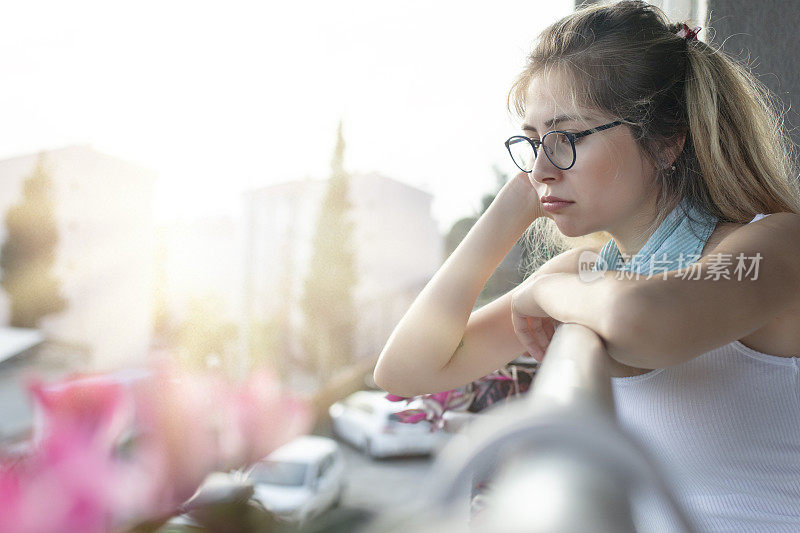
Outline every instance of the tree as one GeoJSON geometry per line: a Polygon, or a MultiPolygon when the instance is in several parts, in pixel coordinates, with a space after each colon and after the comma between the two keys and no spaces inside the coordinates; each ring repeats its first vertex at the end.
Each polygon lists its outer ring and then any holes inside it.
{"type": "Polygon", "coordinates": [[[273,370],[282,383],[286,383],[289,377],[289,366],[292,362],[289,358],[289,351],[286,346],[286,341],[289,332],[285,328],[285,321],[278,315],[262,319],[251,319],[249,328],[248,347],[250,358],[248,365],[248,370],[257,367],[264,366],[273,370]]]}
{"type": "Polygon", "coordinates": [[[317,374],[322,379],[326,379],[335,371],[351,363],[355,332],[355,315],[353,292],[357,282],[355,258],[353,247],[353,229],[350,217],[352,207],[349,198],[349,176],[344,169],[344,152],[345,146],[341,121],[338,128],[336,145],[332,159],[331,174],[320,210],[312,243],[312,253],[307,276],[304,282],[301,306],[304,317],[303,347],[316,365],[317,374]]]}
{"type": "Polygon", "coordinates": [[[25,179],[22,199],[10,208],[6,214],[5,221],[7,236],[0,249],[0,270],[2,277],[0,284],[9,297],[11,313],[10,325],[14,327],[36,328],[44,316],[61,312],[67,308],[67,302],[61,294],[59,281],[52,272],[58,241],[58,231],[55,219],[51,177],[45,166],[45,156],[41,154],[32,173],[25,179]]]}
{"type": "Polygon", "coordinates": [[[233,375],[236,362],[234,355],[238,330],[236,324],[222,316],[219,310],[223,307],[221,298],[217,295],[208,294],[201,296],[195,296],[190,300],[186,316],[176,327],[171,344],[177,347],[181,362],[188,367],[200,369],[220,366],[225,371],[233,375]]]}

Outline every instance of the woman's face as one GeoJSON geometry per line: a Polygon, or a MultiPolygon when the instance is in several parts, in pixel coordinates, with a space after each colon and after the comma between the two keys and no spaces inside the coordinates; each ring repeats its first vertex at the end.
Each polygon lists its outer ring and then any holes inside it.
{"type": "MultiPolygon", "coordinates": [[[[541,149],[529,177],[539,197],[555,196],[573,203],[549,214],[563,234],[571,237],[583,235],[602,230],[608,231],[619,241],[628,241],[634,238],[636,228],[643,227],[655,217],[655,196],[648,189],[654,178],[655,166],[646,159],[634,140],[629,128],[624,124],[582,137],[575,142],[576,157],[574,165],[568,170],[562,170],[552,164],[541,149]]],[[[574,106],[564,84],[559,80],[562,76],[538,76],[533,78],[528,88],[527,109],[523,126],[523,134],[533,139],[540,139],[547,131],[558,130],[578,132],[620,119],[598,111],[574,106]]]]}

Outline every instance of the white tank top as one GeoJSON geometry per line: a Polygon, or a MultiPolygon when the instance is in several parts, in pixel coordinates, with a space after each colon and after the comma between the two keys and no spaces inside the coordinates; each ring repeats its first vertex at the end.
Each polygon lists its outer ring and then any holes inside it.
{"type": "MultiPolygon", "coordinates": [[[[800,362],[798,357],[783,357],[762,353],[735,341],[678,365],[633,377],[611,378],[618,418],[622,429],[641,444],[658,466],[689,521],[698,532],[763,531],[800,532],[800,362]]],[[[663,502],[651,495],[641,494],[632,501],[637,532],[658,532],[677,531],[663,502]]],[[[757,215],[753,222],[766,215],[757,215]]]]}

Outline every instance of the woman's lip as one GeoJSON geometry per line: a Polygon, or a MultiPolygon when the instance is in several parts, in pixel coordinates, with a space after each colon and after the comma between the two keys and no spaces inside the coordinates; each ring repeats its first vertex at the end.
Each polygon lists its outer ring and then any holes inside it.
{"type": "Polygon", "coordinates": [[[542,206],[546,211],[551,212],[559,210],[575,202],[559,201],[553,201],[555,202],[546,201],[544,202],[542,202],[542,206]]]}
{"type": "Polygon", "coordinates": [[[568,200],[560,198],[555,196],[546,195],[539,198],[543,202],[573,202],[568,200]]]}

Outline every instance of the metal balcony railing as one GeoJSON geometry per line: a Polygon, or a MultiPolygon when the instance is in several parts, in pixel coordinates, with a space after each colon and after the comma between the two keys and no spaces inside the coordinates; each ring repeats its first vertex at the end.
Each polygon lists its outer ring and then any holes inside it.
{"type": "Polygon", "coordinates": [[[433,467],[430,483],[417,502],[402,505],[398,513],[381,517],[368,531],[392,531],[437,532],[474,531],[527,533],[580,532],[615,533],[635,531],[632,504],[635,498],[647,495],[661,502],[661,508],[668,511],[663,518],[675,530],[690,531],[690,527],[655,466],[644,451],[617,427],[609,369],[609,357],[599,336],[584,326],[567,323],[557,328],[529,395],[486,412],[455,435],[439,455],[433,467]],[[464,487],[470,486],[473,475],[484,478],[492,474],[492,488],[487,495],[487,508],[471,522],[464,521],[465,511],[458,512],[459,501],[464,508],[464,487]]]}

